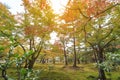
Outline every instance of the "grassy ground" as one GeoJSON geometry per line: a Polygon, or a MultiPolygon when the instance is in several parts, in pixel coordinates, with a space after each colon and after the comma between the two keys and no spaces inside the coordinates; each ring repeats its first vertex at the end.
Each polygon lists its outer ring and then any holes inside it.
{"type": "MultiPolygon", "coordinates": [[[[41,64],[36,64],[34,68],[36,70],[41,70],[39,77],[39,80],[96,80],[95,77],[97,77],[98,73],[97,74],[97,70],[94,65],[95,64],[82,64],[78,65],[78,69],[77,67],[76,69],[71,67],[71,65],[67,66],[69,67],[63,68],[63,65],[59,64],[54,65],[48,64],[45,65],[41,64]]],[[[119,79],[117,78],[120,77],[120,75],[119,76],[120,72],[120,70],[116,70],[118,71],[111,72],[111,75],[108,73],[106,73],[107,78],[110,78],[111,77],[111,80],[119,80],[120,80],[120,78],[119,79]]],[[[10,68],[8,71],[8,75],[14,77],[18,76],[17,75],[17,74],[14,68],[10,68]]],[[[0,80],[3,80],[1,77],[0,80]]]]}

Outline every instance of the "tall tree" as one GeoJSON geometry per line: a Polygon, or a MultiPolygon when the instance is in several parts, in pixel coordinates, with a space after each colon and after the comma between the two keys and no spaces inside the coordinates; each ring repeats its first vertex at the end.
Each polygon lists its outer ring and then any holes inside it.
{"type": "Polygon", "coordinates": [[[32,53],[32,54],[26,62],[25,67],[31,69],[33,68],[34,64],[40,53],[42,49],[43,47],[44,49],[44,42],[50,38],[49,36],[52,31],[52,27],[54,26],[54,20],[55,14],[54,16],[53,11],[47,0],[36,0],[32,1],[28,0],[23,0],[23,5],[25,9],[25,13],[22,15],[23,19],[21,19],[20,27],[21,25],[23,26],[19,28],[20,34],[19,32],[19,36],[17,33],[17,37],[21,37],[22,34],[22,38],[16,39],[16,42],[18,42],[23,50],[24,50],[24,54],[25,53],[29,51],[33,52],[32,53]]]}
{"type": "MultiPolygon", "coordinates": [[[[116,39],[114,35],[113,37],[113,29],[116,27],[112,26],[111,27],[112,23],[108,20],[113,16],[111,16],[112,12],[110,11],[113,11],[116,6],[119,5],[117,2],[113,3],[115,2],[110,2],[106,0],[80,0],[82,1],[76,0],[69,0],[68,7],[66,10],[66,11],[63,16],[63,18],[66,22],[67,23],[72,24],[74,32],[75,32],[73,35],[73,39],[75,42],[75,33],[76,33],[78,32],[80,35],[80,32],[83,32],[85,38],[84,38],[86,42],[90,44],[90,45],[96,53],[95,55],[97,58],[99,64],[103,63],[105,59],[104,60],[104,55],[103,53],[105,48],[108,47],[109,44],[116,39]],[[78,25],[77,29],[75,29],[77,24],[77,27],[78,25]]],[[[99,73],[99,79],[102,80],[106,80],[105,73],[104,74],[104,69],[100,66],[98,67],[99,73]]],[[[74,55],[76,51],[74,49],[74,55]]],[[[75,48],[75,45],[74,46],[75,48]]]]}
{"type": "MultiPolygon", "coordinates": [[[[115,23],[110,21],[111,17],[114,17],[112,16],[111,16],[113,8],[114,8],[119,4],[114,4],[113,2],[113,4],[105,0],[93,1],[95,0],[91,1],[87,0],[89,1],[86,3],[90,3],[86,5],[88,6],[87,10],[87,15],[89,16],[88,21],[84,24],[83,28],[85,37],[85,41],[90,44],[90,45],[95,52],[94,54],[96,58],[97,62],[98,65],[103,63],[105,60],[104,52],[105,48],[109,46],[109,45],[112,41],[116,40],[116,38],[113,34],[113,32],[115,28],[116,27],[112,26],[113,23],[115,23]]],[[[98,66],[99,78],[101,80],[106,80],[106,78],[104,70],[102,67],[103,66],[98,66]]]]}
{"type": "Polygon", "coordinates": [[[80,26],[82,22],[80,19],[80,17],[82,17],[81,13],[80,15],[78,8],[77,10],[78,4],[76,1],[69,1],[67,5],[64,13],[61,17],[62,20],[64,20],[64,25],[63,29],[67,29],[64,31],[68,30],[70,31],[65,33],[72,39],[73,43],[73,51],[74,55],[73,60],[73,67],[77,67],[77,58],[76,55],[77,57],[76,44],[77,39],[80,35],[79,36],[78,31],[81,31],[81,27],[80,26]]]}

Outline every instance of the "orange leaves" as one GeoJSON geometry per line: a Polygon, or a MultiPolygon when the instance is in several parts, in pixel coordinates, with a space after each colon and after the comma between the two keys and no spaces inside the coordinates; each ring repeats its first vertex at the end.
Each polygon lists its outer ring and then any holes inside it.
{"type": "Polygon", "coordinates": [[[40,10],[43,10],[49,8],[49,4],[48,4],[47,0],[34,0],[33,3],[34,6],[39,7],[40,10]]]}
{"type": "Polygon", "coordinates": [[[74,9],[72,10],[73,9],[69,10],[71,9],[67,10],[67,12],[65,12],[65,15],[63,17],[67,23],[68,22],[74,21],[79,18],[79,11],[74,9]]]}
{"type": "Polygon", "coordinates": [[[89,16],[93,16],[99,14],[99,13],[107,8],[109,4],[107,1],[108,0],[89,0],[86,5],[87,5],[87,15],[89,16]]]}
{"type": "Polygon", "coordinates": [[[33,27],[29,26],[31,27],[26,27],[25,30],[25,34],[29,36],[33,36],[36,35],[37,29],[34,27],[33,27]]]}
{"type": "MultiPolygon", "coordinates": [[[[36,36],[39,35],[40,32],[38,31],[40,31],[39,27],[32,26],[28,26],[27,28],[26,26],[24,30],[26,35],[30,37],[36,36]]],[[[41,33],[42,33],[42,32],[41,31],[41,33]]]]}
{"type": "Polygon", "coordinates": [[[78,3],[74,2],[71,4],[69,4],[64,13],[64,15],[60,18],[64,19],[67,23],[68,22],[74,21],[79,18],[79,12],[78,7],[78,3]]]}
{"type": "Polygon", "coordinates": [[[31,0],[33,1],[29,0],[24,0],[24,4],[28,5],[29,5],[26,9],[26,14],[28,14],[24,17],[26,17],[25,20],[26,18],[25,23],[26,25],[30,24],[31,25],[31,23],[33,23],[32,26],[30,26],[25,27],[25,28],[24,30],[26,35],[29,36],[39,36],[39,37],[46,34],[46,33],[51,32],[49,31],[53,28],[52,25],[53,27],[55,23],[53,22],[55,22],[54,19],[55,15],[53,14],[52,10],[47,1],[48,0],[31,0]],[[28,19],[28,23],[27,21],[28,19]],[[27,3],[28,1],[28,4],[27,3]]]}
{"type": "Polygon", "coordinates": [[[65,15],[67,11],[67,16],[71,16],[69,17],[71,18],[67,17],[66,21],[75,20],[73,19],[79,18],[82,13],[82,17],[83,15],[85,18],[85,14],[87,17],[95,16],[96,18],[96,15],[108,8],[108,6],[111,4],[107,1],[109,0],[75,0],[71,1],[71,2],[68,6],[68,10],[66,9],[65,15]]]}
{"type": "Polygon", "coordinates": [[[23,1],[25,4],[26,6],[29,2],[29,0],[23,0],[23,1]]]}
{"type": "Polygon", "coordinates": [[[31,26],[27,26],[26,28],[25,26],[24,32],[25,30],[25,35],[29,36],[30,37],[36,36],[45,35],[45,33],[49,32],[49,28],[48,27],[44,27],[43,29],[43,27],[31,26]]]}
{"type": "Polygon", "coordinates": [[[39,3],[40,9],[45,9],[49,6],[48,5],[46,0],[39,0],[40,2],[39,3]]]}
{"type": "Polygon", "coordinates": [[[23,1],[23,5],[26,7],[30,7],[30,3],[29,0],[21,0],[23,1]]]}

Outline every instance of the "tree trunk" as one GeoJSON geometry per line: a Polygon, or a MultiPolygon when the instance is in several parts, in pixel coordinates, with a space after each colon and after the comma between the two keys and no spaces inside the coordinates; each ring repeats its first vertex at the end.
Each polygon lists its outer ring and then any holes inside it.
{"type": "Polygon", "coordinates": [[[28,59],[27,61],[26,59],[24,68],[28,68],[28,59]]]}
{"type": "Polygon", "coordinates": [[[22,78],[20,70],[21,68],[21,67],[20,63],[18,67],[17,65],[17,70],[18,76],[18,80],[21,80],[21,76],[22,78]]]}
{"type": "Polygon", "coordinates": [[[97,64],[98,62],[97,56],[95,51],[93,51],[94,55],[93,53],[94,57],[94,60],[97,64]]]}
{"type": "Polygon", "coordinates": [[[42,64],[45,64],[45,60],[44,57],[41,61],[42,64]]]}
{"type": "Polygon", "coordinates": [[[74,56],[73,63],[73,67],[77,67],[77,61],[76,48],[75,41],[75,37],[73,37],[74,49],[74,56]]]}
{"type": "Polygon", "coordinates": [[[32,69],[34,65],[36,59],[35,58],[30,60],[29,59],[28,65],[28,69],[32,69]]]}
{"type": "Polygon", "coordinates": [[[65,52],[64,56],[65,62],[65,66],[67,66],[68,65],[67,56],[65,52]]]}
{"type": "Polygon", "coordinates": [[[46,59],[46,63],[49,63],[49,59],[46,59]]]}
{"type": "Polygon", "coordinates": [[[64,49],[64,57],[65,61],[64,59],[65,65],[66,67],[68,64],[66,52],[64,49]]]}
{"type": "Polygon", "coordinates": [[[2,78],[3,76],[4,80],[8,80],[7,76],[6,75],[6,70],[4,68],[2,71],[2,78]]]}
{"type": "Polygon", "coordinates": [[[65,48],[65,44],[64,47],[64,62],[65,64],[63,65],[67,66],[68,64],[66,51],[65,48]]]}
{"type": "Polygon", "coordinates": [[[41,51],[43,47],[42,46],[43,42],[41,40],[39,43],[38,48],[35,48],[34,39],[34,37],[31,37],[29,40],[29,51],[33,51],[33,54],[28,57],[31,59],[26,59],[25,64],[25,66],[23,67],[30,69],[32,69],[37,58],[38,58],[41,51]]]}
{"type": "MultiPolygon", "coordinates": [[[[105,72],[104,71],[102,67],[98,67],[99,76],[98,79],[101,80],[106,80],[105,72]]],[[[98,59],[99,63],[100,64],[104,62],[103,50],[99,48],[98,53],[97,51],[98,55],[98,59]]]]}
{"type": "Polygon", "coordinates": [[[101,68],[99,68],[99,75],[98,79],[101,80],[106,80],[106,78],[104,70],[101,68]]]}
{"type": "Polygon", "coordinates": [[[54,56],[53,58],[53,64],[55,64],[55,61],[56,63],[54,56]]]}
{"type": "Polygon", "coordinates": [[[79,65],[80,63],[80,59],[77,59],[78,63],[79,65]]]}

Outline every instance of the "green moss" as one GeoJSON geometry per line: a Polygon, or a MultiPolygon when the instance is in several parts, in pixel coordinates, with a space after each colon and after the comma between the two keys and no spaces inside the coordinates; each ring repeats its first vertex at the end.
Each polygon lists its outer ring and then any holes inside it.
{"type": "MultiPolygon", "coordinates": [[[[71,67],[71,65],[67,66],[69,67],[63,68],[63,65],[52,65],[52,66],[51,70],[49,70],[49,66],[51,66],[51,65],[44,64],[46,65],[40,64],[36,64],[38,65],[35,65],[34,69],[38,70],[42,69],[42,72],[41,70],[39,77],[38,75],[39,79],[40,80],[96,80],[97,76],[98,76],[98,72],[96,67],[92,64],[82,64],[78,66],[80,67],[76,69],[71,67]]],[[[120,70],[118,69],[117,71],[111,72],[111,75],[110,73],[106,73],[106,76],[109,80],[111,77],[111,80],[120,80],[120,76],[119,73],[120,75],[120,70]]],[[[13,67],[7,70],[8,75],[16,80],[17,80],[17,73],[15,68],[13,67]]],[[[1,78],[0,76],[0,80],[4,80],[1,78]]],[[[1,76],[1,71],[0,74],[1,76]]]]}

